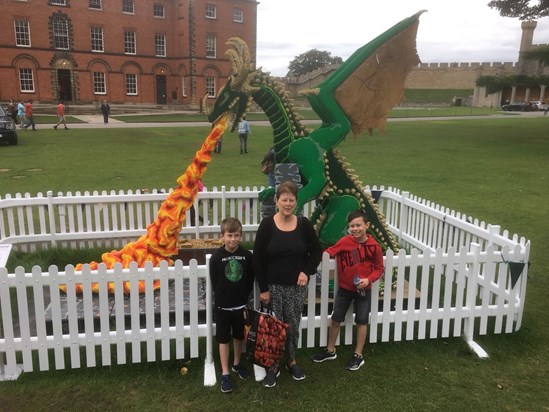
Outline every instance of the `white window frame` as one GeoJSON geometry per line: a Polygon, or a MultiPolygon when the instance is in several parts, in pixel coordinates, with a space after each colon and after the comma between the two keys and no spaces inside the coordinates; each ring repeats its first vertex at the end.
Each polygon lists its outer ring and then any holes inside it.
{"type": "Polygon", "coordinates": [[[99,27],[91,27],[90,29],[91,51],[94,52],[104,52],[104,39],[103,28],[99,27]],[[94,48],[95,45],[99,45],[100,42],[100,48],[94,48]],[[99,36],[95,36],[98,34],[99,32],[99,36]]]}
{"type": "Polygon", "coordinates": [[[88,8],[91,10],[102,10],[102,0],[89,0],[88,8]]]}
{"type": "Polygon", "coordinates": [[[165,18],[165,8],[163,4],[158,2],[155,2],[153,5],[153,16],[157,18],[165,18]],[[161,14],[157,14],[160,12],[161,12],[161,14]]]}
{"type": "Polygon", "coordinates": [[[16,46],[21,47],[31,47],[30,25],[28,20],[14,20],[14,35],[15,33],[16,46]],[[21,42],[22,39],[25,42],[21,42]]]}
{"type": "Polygon", "coordinates": [[[187,81],[186,77],[182,77],[182,81],[181,86],[182,96],[185,97],[187,96],[187,81]]]}
{"type": "Polygon", "coordinates": [[[103,72],[93,72],[93,85],[94,95],[106,95],[107,91],[106,83],[105,78],[105,73],[103,72]]]}
{"type": "Polygon", "coordinates": [[[50,0],[50,5],[67,6],[67,0],[50,0]]]}
{"type": "Polygon", "coordinates": [[[32,68],[19,68],[19,85],[21,93],[34,93],[35,91],[34,78],[34,74],[32,68]]]}
{"type": "Polygon", "coordinates": [[[212,34],[208,34],[206,37],[206,58],[216,58],[216,35],[212,34]]]}
{"type": "Polygon", "coordinates": [[[208,19],[216,19],[216,14],[217,10],[216,9],[216,5],[211,3],[206,3],[205,8],[205,17],[208,19]]]}
{"type": "Polygon", "coordinates": [[[59,16],[55,16],[52,21],[53,41],[55,50],[70,50],[70,46],[69,23],[67,19],[59,16]],[[61,23],[63,23],[65,27],[61,27],[61,23]]]}
{"type": "Polygon", "coordinates": [[[239,23],[243,23],[244,21],[244,12],[243,10],[238,8],[234,8],[233,11],[233,22],[239,23]]]}
{"type": "Polygon", "coordinates": [[[136,46],[136,31],[126,30],[124,32],[124,53],[128,55],[135,55],[137,47],[136,46]]]}
{"type": "Polygon", "coordinates": [[[156,34],[155,35],[155,56],[158,57],[166,57],[166,36],[163,34],[158,33],[156,34]]]}
{"type": "Polygon", "coordinates": [[[122,5],[122,13],[127,14],[135,14],[135,1],[133,0],[123,0],[122,5]]]}
{"type": "Polygon", "coordinates": [[[131,96],[139,95],[138,94],[138,83],[137,74],[131,73],[126,73],[125,76],[125,87],[126,95],[131,96]]]}
{"type": "Polygon", "coordinates": [[[208,98],[216,98],[216,89],[217,91],[216,84],[216,78],[212,76],[206,76],[205,79],[205,85],[206,93],[208,98]]]}

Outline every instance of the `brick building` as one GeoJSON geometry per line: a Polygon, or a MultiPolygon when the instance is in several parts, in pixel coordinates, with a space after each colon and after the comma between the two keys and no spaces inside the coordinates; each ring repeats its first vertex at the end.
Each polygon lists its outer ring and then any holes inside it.
{"type": "Polygon", "coordinates": [[[178,104],[197,108],[205,94],[214,99],[218,90],[225,82],[232,66],[225,53],[227,39],[236,35],[246,41],[252,54],[252,61],[256,61],[257,2],[253,0],[0,0],[0,8],[5,26],[0,33],[0,100],[21,99],[47,103],[62,100],[75,104],[99,102],[105,99],[114,103],[145,104],[173,104],[172,95],[176,91],[178,104]]]}

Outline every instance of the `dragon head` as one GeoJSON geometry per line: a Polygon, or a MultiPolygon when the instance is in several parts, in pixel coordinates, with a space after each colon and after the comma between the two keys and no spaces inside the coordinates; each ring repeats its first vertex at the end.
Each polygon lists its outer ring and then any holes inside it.
{"type": "MultiPolygon", "coordinates": [[[[249,50],[245,42],[239,38],[234,37],[229,39],[226,44],[232,47],[226,51],[232,62],[232,71],[226,84],[221,88],[215,101],[213,107],[206,109],[208,116],[208,121],[215,124],[221,116],[228,112],[234,113],[234,119],[230,130],[233,131],[246,112],[251,102],[251,95],[257,88],[252,87],[251,82],[256,72],[251,61],[249,50]]],[[[203,108],[207,108],[205,96],[203,108]]]]}

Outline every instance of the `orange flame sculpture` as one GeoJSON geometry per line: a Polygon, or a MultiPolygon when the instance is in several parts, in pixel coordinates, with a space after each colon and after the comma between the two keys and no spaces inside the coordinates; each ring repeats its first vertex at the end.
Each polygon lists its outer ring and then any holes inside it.
{"type": "MultiPolygon", "coordinates": [[[[123,268],[128,268],[132,261],[137,262],[138,267],[144,267],[145,262],[150,261],[157,267],[163,259],[173,266],[173,260],[169,257],[178,254],[177,242],[179,233],[186,216],[186,212],[193,204],[198,192],[197,182],[205,174],[208,164],[211,160],[211,154],[217,143],[227,128],[231,119],[231,115],[227,114],[217,121],[191,163],[183,174],[177,179],[178,187],[171,192],[161,206],[154,222],[147,226],[147,233],[143,235],[136,241],[128,243],[121,250],[104,253],[101,258],[107,269],[112,269],[115,263],[121,263],[123,268]]],[[[114,293],[114,282],[108,282],[108,293],[114,293]]],[[[98,270],[98,262],[92,261],[89,265],[92,270],[98,270]]],[[[124,293],[128,294],[130,290],[129,282],[124,282],[124,293]]],[[[92,293],[98,293],[98,283],[92,283],[92,293]]],[[[82,284],[76,284],[76,293],[82,293],[83,289],[82,284]]],[[[144,281],[139,281],[139,293],[144,292],[144,281]]],[[[81,271],[84,264],[80,263],[75,266],[75,271],[81,271]]],[[[155,281],[154,289],[159,289],[159,281],[155,281]]],[[[66,293],[66,285],[61,285],[60,289],[66,293]]]]}

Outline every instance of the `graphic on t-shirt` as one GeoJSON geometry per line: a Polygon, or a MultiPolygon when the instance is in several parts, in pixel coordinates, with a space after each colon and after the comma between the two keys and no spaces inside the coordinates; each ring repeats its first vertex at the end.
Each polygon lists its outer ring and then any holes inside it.
{"type": "Polygon", "coordinates": [[[242,278],[243,274],[243,268],[242,264],[239,260],[231,259],[225,267],[225,275],[228,280],[232,282],[237,282],[242,278]]]}

